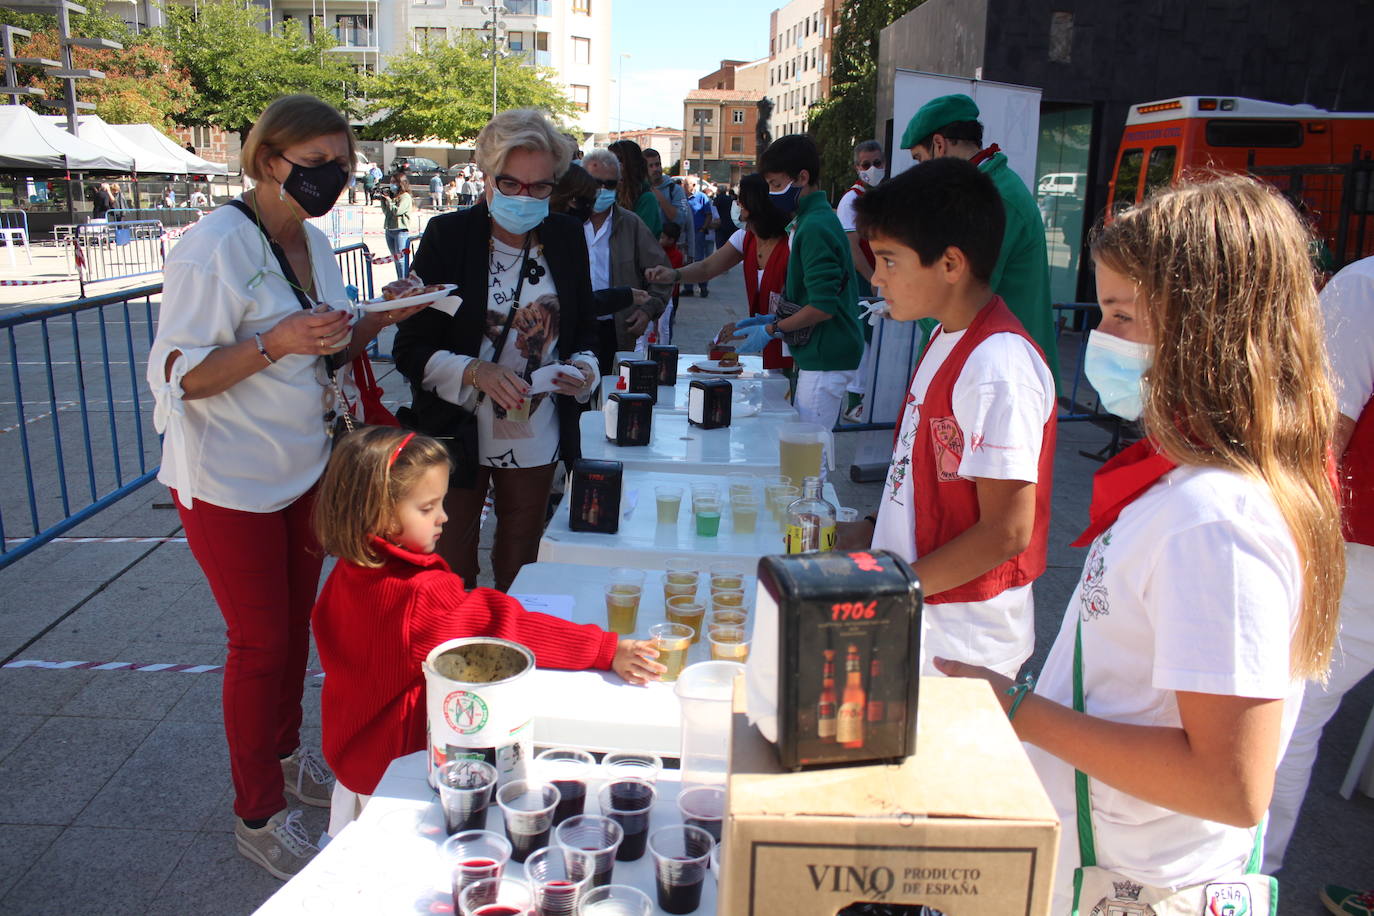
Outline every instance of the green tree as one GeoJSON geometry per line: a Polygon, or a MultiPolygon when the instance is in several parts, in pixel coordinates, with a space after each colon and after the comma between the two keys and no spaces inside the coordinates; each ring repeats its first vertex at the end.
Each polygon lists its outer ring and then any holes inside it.
{"type": "Polygon", "coordinates": [[[858,141],[872,138],[876,115],[877,63],[880,31],[901,16],[920,5],[925,0],[847,0],[843,6],[832,50],[832,84],[828,98],[810,106],[810,129],[821,151],[823,180],[833,193],[853,182],[852,149],[858,141]]]}
{"type": "MultiPolygon", "coordinates": [[[[385,70],[367,79],[366,88],[373,119],[361,132],[368,139],[420,139],[432,137],[454,143],[472,140],[491,117],[492,66],[479,40],[470,38],[451,43],[427,45],[424,49],[391,58],[385,70]]],[[[518,56],[497,60],[497,109],[540,108],[556,119],[572,115],[576,111],[556,82],[557,74],[551,68],[529,66],[518,56]]]]}
{"type": "Polygon", "coordinates": [[[329,50],[338,44],[325,28],[317,28],[311,39],[296,19],[285,23],[273,31],[265,31],[269,14],[266,8],[239,0],[199,0],[195,7],[167,4],[168,25],[164,27],[165,41],[177,61],[189,74],[197,95],[182,117],[183,123],[212,125],[238,132],[244,138],[261,111],[279,96],[299,92],[311,93],[351,114],[350,96],[358,78],[347,60],[329,50]]]}

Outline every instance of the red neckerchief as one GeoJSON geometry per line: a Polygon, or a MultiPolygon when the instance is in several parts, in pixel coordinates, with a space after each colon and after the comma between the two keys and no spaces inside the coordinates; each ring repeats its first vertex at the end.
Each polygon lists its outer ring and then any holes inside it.
{"type": "Polygon", "coordinates": [[[1154,485],[1159,479],[1178,465],[1160,452],[1154,442],[1147,438],[1139,441],[1125,449],[1108,461],[1095,473],[1089,513],[1091,523],[1071,544],[1075,547],[1085,547],[1090,545],[1096,537],[1112,525],[1127,506],[1154,485]]]}
{"type": "Polygon", "coordinates": [[[968,160],[972,165],[977,166],[983,162],[990,159],[995,155],[1000,152],[1000,147],[995,143],[980,151],[968,160]]]}
{"type": "Polygon", "coordinates": [[[854,191],[858,196],[862,196],[866,190],[866,186],[860,181],[852,185],[849,190],[854,191]]]}

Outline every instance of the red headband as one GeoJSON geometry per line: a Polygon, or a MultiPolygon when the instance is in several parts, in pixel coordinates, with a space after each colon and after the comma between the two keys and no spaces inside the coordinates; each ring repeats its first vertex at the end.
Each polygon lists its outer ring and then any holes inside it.
{"type": "Polygon", "coordinates": [[[393,466],[401,453],[409,442],[414,438],[415,433],[410,431],[403,439],[391,455],[388,466],[393,466]]]}

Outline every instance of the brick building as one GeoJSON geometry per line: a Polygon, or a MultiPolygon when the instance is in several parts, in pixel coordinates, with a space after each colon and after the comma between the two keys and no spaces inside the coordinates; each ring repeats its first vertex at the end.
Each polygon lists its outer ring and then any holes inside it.
{"type": "Polygon", "coordinates": [[[639,145],[641,149],[654,149],[659,152],[665,171],[669,171],[680,162],[682,156],[684,133],[681,129],[659,126],[649,128],[609,132],[608,143],[623,139],[629,140],[639,145]]]}
{"type": "Polygon", "coordinates": [[[719,69],[699,79],[698,89],[688,93],[684,101],[683,130],[684,170],[693,173],[708,173],[714,181],[736,184],[741,176],[752,171],[757,160],[758,103],[763,99],[767,74],[767,57],[756,61],[721,60],[719,69]]]}

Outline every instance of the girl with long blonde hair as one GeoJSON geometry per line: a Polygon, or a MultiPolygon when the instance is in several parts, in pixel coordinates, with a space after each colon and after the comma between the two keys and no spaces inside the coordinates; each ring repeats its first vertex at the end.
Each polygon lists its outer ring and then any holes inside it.
{"type": "Polygon", "coordinates": [[[1095,850],[1096,864],[1142,885],[1177,889],[1241,874],[1251,862],[1283,749],[1292,731],[1305,679],[1322,679],[1329,663],[1344,572],[1339,512],[1327,461],[1335,414],[1306,229],[1291,205],[1270,189],[1249,178],[1232,176],[1182,184],[1118,215],[1093,241],[1102,324],[1091,334],[1084,368],[1108,411],[1143,422],[1146,438],[1105,465],[1095,478],[1089,527],[1075,544],[1092,549],[1034,693],[1026,694],[1004,677],[954,661],[936,661],[946,674],[989,679],[1013,719],[1064,825],[1055,885],[1055,914],[1070,912],[1075,870],[1095,850]],[[1074,771],[1086,787],[1081,805],[1074,771]]]}

